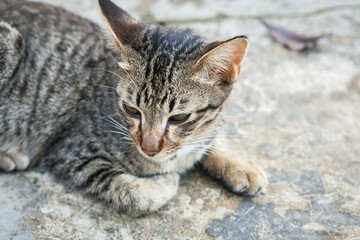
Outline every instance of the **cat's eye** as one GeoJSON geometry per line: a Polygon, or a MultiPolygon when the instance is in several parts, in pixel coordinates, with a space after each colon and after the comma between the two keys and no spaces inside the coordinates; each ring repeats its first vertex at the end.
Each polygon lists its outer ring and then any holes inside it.
{"type": "Polygon", "coordinates": [[[179,114],[175,115],[169,118],[169,123],[172,124],[179,124],[184,122],[189,119],[189,118],[191,114],[179,114]]]}
{"type": "Polygon", "coordinates": [[[135,117],[136,118],[141,118],[141,114],[137,109],[130,106],[124,103],[123,102],[123,107],[126,113],[127,113],[131,116],[135,117]]]}

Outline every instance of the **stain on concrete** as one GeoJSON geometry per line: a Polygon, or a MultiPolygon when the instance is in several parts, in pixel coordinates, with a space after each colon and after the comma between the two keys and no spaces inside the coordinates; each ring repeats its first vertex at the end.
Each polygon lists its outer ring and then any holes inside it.
{"type": "Polygon", "coordinates": [[[233,215],[222,220],[217,220],[210,224],[205,233],[218,239],[298,239],[317,239],[323,237],[329,237],[340,236],[345,227],[360,227],[360,215],[353,213],[340,210],[341,202],[330,197],[326,197],[324,187],[318,173],[312,171],[304,172],[301,176],[297,176],[296,173],[285,171],[278,171],[274,169],[268,169],[273,183],[287,182],[291,186],[301,195],[305,195],[310,200],[311,204],[309,209],[305,211],[293,209],[287,209],[284,214],[279,214],[274,203],[259,204],[249,199],[244,199],[233,215]]]}
{"type": "Polygon", "coordinates": [[[359,94],[360,96],[360,74],[358,74],[352,78],[348,85],[348,88],[349,92],[353,92],[359,94]]]}
{"type": "Polygon", "coordinates": [[[302,229],[302,226],[309,222],[309,213],[297,211],[289,213],[284,216],[277,214],[274,210],[275,205],[271,203],[264,205],[259,205],[254,203],[250,200],[244,200],[236,211],[236,212],[232,217],[222,220],[213,222],[206,230],[206,233],[218,239],[257,239],[261,238],[274,239],[309,239],[319,236],[315,231],[306,231],[302,229]]]}

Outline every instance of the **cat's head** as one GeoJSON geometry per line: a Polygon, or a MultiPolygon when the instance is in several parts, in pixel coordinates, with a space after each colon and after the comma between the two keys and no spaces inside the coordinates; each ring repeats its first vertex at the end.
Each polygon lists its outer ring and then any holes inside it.
{"type": "Polygon", "coordinates": [[[206,43],[203,39],[188,29],[182,30],[165,28],[160,26],[148,25],[139,22],[109,0],[99,0],[100,7],[114,39],[115,47],[118,51],[119,73],[122,79],[118,84],[117,89],[119,110],[133,141],[141,154],[154,161],[161,161],[181,152],[201,150],[208,139],[206,132],[212,129],[218,119],[224,103],[231,91],[232,87],[240,72],[240,65],[246,53],[248,42],[245,36],[236,37],[225,41],[206,43]]]}

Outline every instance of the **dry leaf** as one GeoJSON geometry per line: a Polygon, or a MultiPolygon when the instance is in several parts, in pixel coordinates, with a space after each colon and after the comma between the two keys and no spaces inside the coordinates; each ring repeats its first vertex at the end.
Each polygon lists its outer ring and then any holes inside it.
{"type": "Polygon", "coordinates": [[[308,49],[310,49],[315,47],[318,40],[324,37],[329,39],[332,35],[328,33],[312,37],[309,37],[295,33],[281,27],[275,26],[266,22],[263,20],[261,20],[268,30],[269,34],[275,41],[288,48],[291,50],[300,52],[301,51],[308,49]]]}

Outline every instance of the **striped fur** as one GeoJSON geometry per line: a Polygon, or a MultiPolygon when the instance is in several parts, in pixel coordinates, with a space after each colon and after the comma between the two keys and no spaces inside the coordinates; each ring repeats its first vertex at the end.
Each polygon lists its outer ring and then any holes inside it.
{"type": "MultiPolygon", "coordinates": [[[[221,62],[228,61],[229,69],[233,67],[232,59],[236,54],[233,45],[228,50],[228,58],[222,54],[212,54],[212,50],[221,48],[223,42],[209,43],[189,29],[171,29],[139,23],[109,0],[100,0],[100,6],[112,34],[110,43],[96,24],[61,9],[43,4],[13,0],[1,0],[0,5],[0,168],[5,171],[20,170],[38,162],[55,176],[69,186],[79,189],[124,211],[134,215],[155,211],[168,202],[176,193],[178,187],[179,173],[191,167],[211,148],[208,144],[215,136],[213,129],[219,121],[219,113],[233,86],[224,76],[224,69],[218,72],[212,70],[212,74],[217,74],[216,80],[202,77],[210,63],[206,54],[210,54],[213,63],[218,55],[221,62]],[[161,140],[161,149],[152,158],[142,151],[145,132],[151,137],[147,141],[161,140]],[[191,114],[182,124],[173,124],[170,117],[182,113],[191,114]],[[135,117],[126,112],[124,106],[138,109],[140,117],[135,117]]],[[[245,49],[247,41],[243,36],[243,40],[245,49]]]]}

